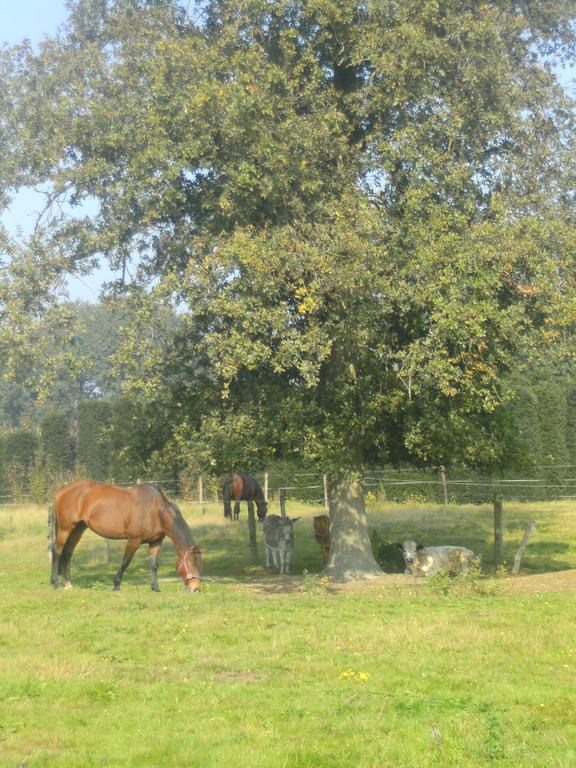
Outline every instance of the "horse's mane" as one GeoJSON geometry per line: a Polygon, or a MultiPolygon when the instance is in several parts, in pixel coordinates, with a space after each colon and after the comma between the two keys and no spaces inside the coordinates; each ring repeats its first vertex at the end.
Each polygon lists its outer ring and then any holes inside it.
{"type": "Polygon", "coordinates": [[[173,524],[173,529],[177,537],[182,541],[185,546],[189,547],[195,543],[192,536],[192,533],[180,510],[176,504],[169,502],[167,503],[174,513],[173,524]]]}
{"type": "Polygon", "coordinates": [[[144,498],[160,498],[166,508],[172,509],[174,516],[172,526],[173,531],[176,537],[182,542],[184,546],[188,547],[195,543],[193,540],[192,533],[181,512],[178,506],[167,498],[159,487],[152,484],[146,483],[132,486],[131,489],[144,498]]]}

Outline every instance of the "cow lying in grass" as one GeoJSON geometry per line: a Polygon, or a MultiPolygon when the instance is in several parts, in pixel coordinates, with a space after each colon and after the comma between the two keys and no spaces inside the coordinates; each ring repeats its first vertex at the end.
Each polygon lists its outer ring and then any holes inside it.
{"type": "Polygon", "coordinates": [[[291,518],[271,514],[264,519],[263,526],[264,541],[266,556],[266,567],[270,567],[272,559],[278,568],[280,573],[288,574],[293,546],[293,524],[301,518],[291,518]]]}
{"type": "Polygon", "coordinates": [[[428,577],[442,570],[454,575],[461,572],[469,571],[475,555],[471,550],[460,546],[449,546],[423,547],[410,539],[397,546],[402,550],[406,568],[405,572],[412,575],[428,577]]]}
{"type": "Polygon", "coordinates": [[[313,519],[313,525],[315,538],[321,549],[324,563],[327,563],[330,549],[330,521],[328,515],[322,514],[324,515],[315,515],[313,519]]]}

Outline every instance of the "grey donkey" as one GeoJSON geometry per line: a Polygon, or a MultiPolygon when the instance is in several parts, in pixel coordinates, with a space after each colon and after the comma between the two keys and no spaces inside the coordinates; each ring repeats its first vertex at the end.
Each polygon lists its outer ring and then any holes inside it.
{"type": "Polygon", "coordinates": [[[278,567],[280,574],[288,574],[293,547],[293,524],[301,517],[293,518],[283,517],[269,513],[263,522],[263,529],[266,558],[266,567],[270,567],[273,559],[275,567],[278,567]]]}

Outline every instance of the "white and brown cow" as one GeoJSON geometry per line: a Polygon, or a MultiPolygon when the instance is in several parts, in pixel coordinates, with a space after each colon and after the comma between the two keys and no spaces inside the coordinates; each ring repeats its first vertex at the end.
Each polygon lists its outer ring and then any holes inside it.
{"type": "Polygon", "coordinates": [[[454,575],[458,573],[468,571],[475,556],[474,552],[462,546],[444,546],[424,547],[411,540],[407,540],[397,546],[402,550],[406,568],[405,572],[416,576],[427,577],[433,575],[442,570],[454,575]]]}

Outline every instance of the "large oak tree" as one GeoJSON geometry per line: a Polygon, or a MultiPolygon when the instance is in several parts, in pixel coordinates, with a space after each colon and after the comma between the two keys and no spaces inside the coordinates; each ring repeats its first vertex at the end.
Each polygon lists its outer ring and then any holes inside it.
{"type": "Polygon", "coordinates": [[[103,258],[118,270],[119,280],[110,290],[134,290],[141,313],[157,301],[179,304],[186,330],[163,361],[139,362],[132,381],[149,398],[177,391],[184,410],[174,437],[183,442],[202,431],[202,417],[185,405],[196,399],[202,381],[204,416],[231,424],[241,413],[265,446],[285,445],[331,468],[334,478],[332,511],[335,540],[328,571],[337,576],[366,575],[378,571],[369,551],[361,492],[353,478],[366,460],[385,457],[447,463],[455,459],[496,466],[502,451],[494,416],[503,406],[502,378],[551,348],[562,361],[570,361],[576,307],[574,285],[574,107],[557,82],[551,64],[573,59],[575,8],[571,0],[466,2],[462,0],[305,0],[189,3],[186,9],[168,0],[82,0],[71,4],[70,20],[56,39],[45,42],[37,54],[25,45],[3,53],[0,133],[6,151],[0,161],[3,196],[23,186],[42,187],[48,203],[30,242],[11,247],[12,266],[0,287],[4,296],[3,343],[14,366],[13,337],[30,332],[48,308],[64,273],[90,270],[103,258]],[[14,280],[24,287],[24,304],[10,302],[14,280]]]}

